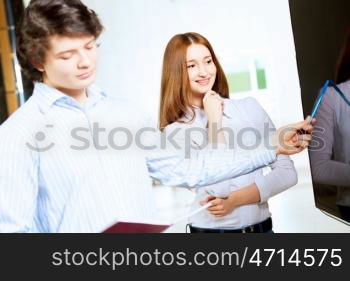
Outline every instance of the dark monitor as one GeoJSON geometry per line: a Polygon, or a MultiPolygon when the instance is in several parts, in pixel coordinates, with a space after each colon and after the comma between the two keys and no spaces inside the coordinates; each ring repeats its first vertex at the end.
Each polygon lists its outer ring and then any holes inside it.
{"type": "Polygon", "coordinates": [[[332,79],[344,94],[345,99],[335,91],[333,87],[329,87],[316,116],[317,122],[312,144],[309,151],[315,203],[316,207],[332,217],[350,225],[350,104],[347,104],[346,99],[350,102],[350,0],[326,0],[322,1],[314,0],[290,0],[289,2],[294,36],[304,115],[310,115],[315,102],[325,81],[332,79]]]}

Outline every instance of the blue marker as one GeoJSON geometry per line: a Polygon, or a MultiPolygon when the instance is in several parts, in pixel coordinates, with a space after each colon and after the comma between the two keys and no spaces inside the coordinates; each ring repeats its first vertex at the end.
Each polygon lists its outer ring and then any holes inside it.
{"type": "Polygon", "coordinates": [[[327,89],[330,82],[330,80],[326,80],[326,81],[323,86],[320,94],[318,98],[317,99],[312,111],[311,116],[311,121],[315,117],[320,106],[323,98],[325,94],[327,89]]]}

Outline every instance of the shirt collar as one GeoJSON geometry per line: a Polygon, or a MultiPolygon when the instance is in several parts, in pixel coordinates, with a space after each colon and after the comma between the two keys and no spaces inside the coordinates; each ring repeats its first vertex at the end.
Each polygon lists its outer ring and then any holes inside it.
{"type": "Polygon", "coordinates": [[[224,117],[231,119],[232,119],[233,116],[232,115],[231,110],[230,112],[231,104],[232,100],[228,99],[224,99],[224,107],[223,114],[224,112],[224,117]]]}
{"type": "Polygon", "coordinates": [[[93,106],[99,102],[101,100],[106,98],[107,97],[106,93],[101,90],[97,85],[94,84],[89,87],[88,87],[87,91],[88,99],[88,104],[89,106],[93,106]]]}
{"type": "MultiPolygon", "coordinates": [[[[56,89],[51,87],[44,83],[36,82],[34,85],[33,97],[37,99],[41,108],[45,113],[56,104],[63,104],[67,106],[72,106],[81,107],[73,98],[56,89]]],[[[90,85],[87,90],[88,100],[86,105],[93,106],[102,99],[106,97],[106,94],[99,89],[96,85],[90,85]]]]}

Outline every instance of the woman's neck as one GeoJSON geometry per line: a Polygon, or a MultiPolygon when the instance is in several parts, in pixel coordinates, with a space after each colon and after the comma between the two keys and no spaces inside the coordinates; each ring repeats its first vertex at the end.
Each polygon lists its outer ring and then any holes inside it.
{"type": "Polygon", "coordinates": [[[191,101],[191,105],[195,107],[201,108],[202,110],[203,106],[203,95],[201,94],[197,94],[193,93],[192,96],[191,101]]]}

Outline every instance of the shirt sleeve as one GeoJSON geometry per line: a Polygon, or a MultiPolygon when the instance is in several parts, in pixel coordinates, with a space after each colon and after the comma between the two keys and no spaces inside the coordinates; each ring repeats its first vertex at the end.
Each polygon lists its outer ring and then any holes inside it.
{"type": "Polygon", "coordinates": [[[336,111],[334,102],[336,98],[339,98],[337,94],[329,87],[320,106],[317,116],[317,121],[315,129],[313,133],[312,149],[308,150],[310,151],[311,166],[313,179],[315,183],[348,187],[349,186],[350,180],[350,164],[339,162],[332,159],[334,140],[334,135],[336,123],[336,111]]]}
{"type": "Polygon", "coordinates": [[[21,133],[5,127],[0,127],[0,195],[0,232],[12,233],[13,232],[32,232],[34,221],[34,216],[38,191],[38,160],[35,151],[29,148],[28,144],[29,138],[22,136],[21,133]]]}
{"type": "MultiPolygon", "coordinates": [[[[269,198],[276,195],[297,184],[298,179],[296,170],[292,161],[289,156],[283,155],[279,155],[276,160],[270,166],[272,170],[266,175],[258,175],[255,179],[255,184],[256,184],[260,194],[261,203],[267,202],[269,198]]],[[[251,98],[250,100],[251,104],[251,108],[254,108],[255,116],[259,122],[263,121],[263,124],[268,124],[269,130],[270,128],[272,133],[275,129],[275,127],[272,121],[266,112],[261,106],[255,99],[251,98]]]]}
{"type": "Polygon", "coordinates": [[[234,149],[224,148],[220,146],[216,148],[210,146],[205,148],[193,145],[190,141],[190,135],[180,133],[181,129],[175,128],[172,130],[166,130],[162,133],[157,132],[149,139],[151,143],[156,144],[148,152],[146,157],[148,169],[150,176],[161,181],[165,185],[172,186],[195,187],[200,187],[215,183],[249,173],[256,169],[267,165],[276,159],[276,154],[275,150],[261,147],[243,154],[237,153],[234,149]]]}

